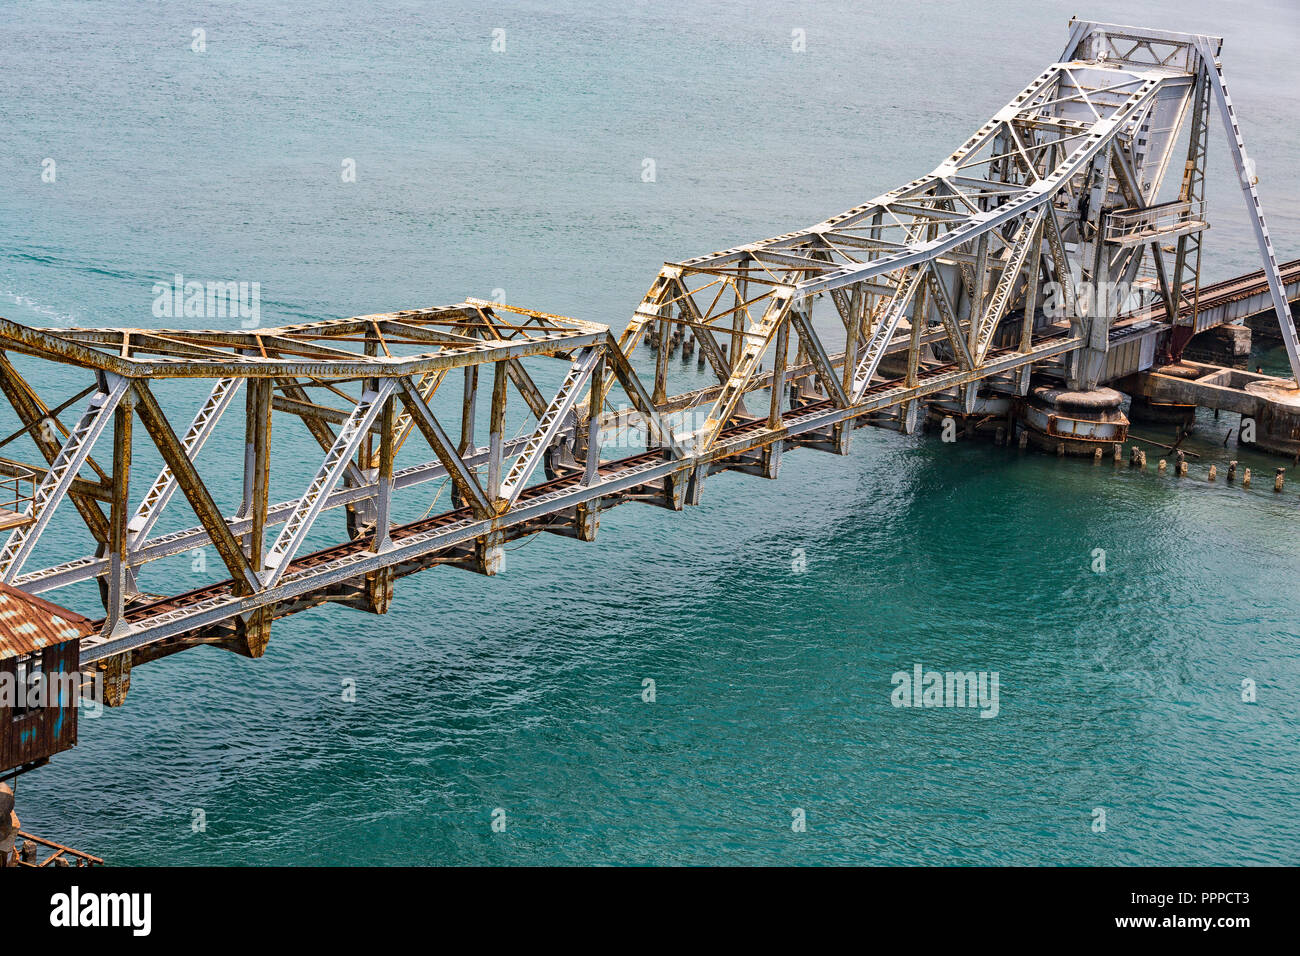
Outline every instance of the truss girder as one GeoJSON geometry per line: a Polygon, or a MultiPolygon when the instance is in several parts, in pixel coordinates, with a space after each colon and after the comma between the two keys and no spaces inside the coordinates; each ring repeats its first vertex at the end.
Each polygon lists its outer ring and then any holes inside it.
{"type": "Polygon", "coordinates": [[[882,319],[874,326],[853,374],[851,395],[853,404],[859,401],[876,373],[887,347],[930,269],[929,262],[924,262],[906,272],[882,319]]]}
{"type": "MultiPolygon", "coordinates": [[[[192,462],[211,436],[225,411],[229,408],[242,383],[240,379],[224,378],[217,381],[207,399],[196,414],[182,441],[186,457],[192,462]]],[[[127,526],[129,542],[132,546],[146,538],[178,488],[178,483],[170,468],[164,465],[127,526]]]]}
{"type": "Polygon", "coordinates": [[[118,404],[130,388],[131,381],[106,374],[106,382],[91,398],[85,411],[66,439],[57,457],[36,489],[33,498],[25,512],[28,522],[13,529],[0,553],[0,580],[11,584],[31,554],[57,508],[69,490],[79,470],[88,458],[95,443],[112,419],[118,404]]]}
{"type": "MultiPolygon", "coordinates": [[[[851,427],[958,390],[970,395],[988,377],[1059,372],[1064,360],[1104,348],[1080,311],[1074,282],[1135,273],[1146,248],[1108,250],[1096,226],[1118,203],[1141,209],[1157,193],[1172,132],[1161,125],[1197,92],[1199,111],[1212,97],[1224,121],[1275,299],[1277,269],[1231,101],[1217,62],[1217,39],[1079,22],[1061,61],[1043,71],[931,173],[807,229],[664,266],[618,340],[602,325],[475,299],[455,305],[252,330],[31,329],[0,319],[0,350],[95,371],[101,389],[64,444],[40,448],[49,460],[29,516],[0,549],[0,578],[40,591],[114,574],[124,555],[105,551],[38,572],[19,574],[61,497],[77,498],[76,474],[109,420],[117,420],[116,443],[128,444],[131,409],[138,413],[166,462],[128,523],[127,569],[209,542],[217,546],[231,579],[143,609],[118,579],[108,632],[85,645],[87,661],[186,634],[259,609],[355,598],[361,579],[382,568],[405,574],[452,547],[458,563],[494,574],[485,555],[506,538],[578,520],[594,534],[591,510],[624,500],[650,500],[678,508],[712,469],[753,466],[753,454],[786,441],[843,451],[851,427]],[[269,506],[265,487],[234,516],[222,516],[194,463],[245,378],[251,378],[247,425],[265,442],[273,410],[302,419],[325,454],[300,498],[269,506]],[[717,382],[675,396],[666,393],[666,343],[661,341],[654,381],[643,384],[630,358],[647,331],[690,330],[717,382]],[[149,390],[149,380],[173,376],[213,379],[212,393],[180,439],[149,390]],[[448,511],[400,526],[388,522],[392,493],[444,477],[456,491],[448,511]],[[635,416],[646,422],[646,452],[603,461],[600,430],[635,416]],[[348,506],[351,541],[299,558],[323,511],[348,506]],[[449,371],[466,369],[458,438],[447,433],[433,407],[449,371]],[[178,489],[194,509],[198,526],[150,538],[159,515],[178,489]],[[474,394],[490,365],[493,395],[488,446],[476,443],[474,394]],[[503,439],[508,382],[534,419],[518,439],[503,439]],[[1034,312],[1043,279],[1059,281],[1068,324],[1034,312]],[[564,362],[562,381],[549,400],[524,362],[564,362]],[[667,420],[690,412],[704,421],[684,442],[667,420]],[[825,294],[835,308],[829,323],[814,321],[814,301],[825,294]],[[618,384],[631,405],[606,412],[606,391],[618,384]],[[1010,348],[997,334],[1019,308],[1017,341],[1010,348]],[[424,458],[402,469],[392,460],[402,446],[424,458]],[[762,414],[749,414],[745,396],[764,391],[762,414]],[[280,528],[264,556],[260,543],[266,527],[280,528]],[[551,453],[571,439],[573,456],[551,453]],[[415,430],[426,442],[404,441],[415,430]]],[[[5,391],[29,431],[46,412],[22,401],[11,379],[5,391]]],[[[114,468],[113,521],[121,521],[128,484],[114,468]]],[[[1185,294],[1156,261],[1164,296],[1175,303],[1185,294]]],[[[1293,362],[1298,354],[1288,314],[1282,326],[1293,362]]],[[[82,498],[107,484],[81,481],[82,498]]]]}
{"type": "Polygon", "coordinates": [[[347,421],[340,430],[320,467],[263,560],[264,569],[259,575],[263,587],[273,587],[283,575],[321,511],[329,492],[336,485],[383,406],[398,384],[398,379],[383,379],[377,389],[367,390],[359,399],[347,421]]]}
{"type": "Polygon", "coordinates": [[[507,508],[514,505],[528,480],[540,462],[542,456],[553,443],[566,418],[573,409],[585,385],[601,358],[601,351],[595,348],[586,348],[575,358],[555,397],[541,414],[537,427],[522,451],[512,464],[501,486],[501,495],[507,508]]]}

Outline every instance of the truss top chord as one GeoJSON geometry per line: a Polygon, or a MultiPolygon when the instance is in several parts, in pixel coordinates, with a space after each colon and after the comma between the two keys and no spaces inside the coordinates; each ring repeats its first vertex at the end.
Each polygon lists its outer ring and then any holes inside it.
{"type": "Polygon", "coordinates": [[[594,344],[609,335],[606,325],[479,300],[467,300],[457,305],[377,314],[267,328],[220,330],[93,328],[36,329],[0,317],[0,349],[132,378],[239,378],[308,376],[325,379],[390,378],[527,356],[565,354],[594,344]]]}

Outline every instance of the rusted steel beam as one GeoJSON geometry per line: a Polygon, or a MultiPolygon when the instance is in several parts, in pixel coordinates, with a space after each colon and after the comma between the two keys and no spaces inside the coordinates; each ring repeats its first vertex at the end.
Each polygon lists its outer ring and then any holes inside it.
{"type": "Polygon", "coordinates": [[[128,523],[130,518],[129,484],[132,455],[132,429],[134,406],[133,396],[128,392],[114,410],[112,497],[110,512],[109,571],[105,605],[106,613],[105,636],[117,636],[125,626],[123,614],[130,576],[128,523]]]}
{"type": "MultiPolygon", "coordinates": [[[[303,416],[302,420],[323,451],[329,452],[335,441],[335,433],[321,416],[303,416]]],[[[301,403],[312,404],[305,390],[299,382],[291,378],[276,379],[276,384],[291,400],[301,403]]],[[[358,485],[365,484],[365,478],[358,466],[349,460],[346,467],[349,480],[358,485]]],[[[344,423],[350,418],[350,413],[342,418],[344,423]]]]}
{"type": "Polygon", "coordinates": [[[458,454],[465,455],[474,447],[475,440],[474,435],[477,407],[478,373],[478,366],[467,366],[464,371],[464,386],[462,400],[461,440],[457,447],[458,454]]]}
{"type": "Polygon", "coordinates": [[[245,463],[247,515],[252,521],[247,540],[247,550],[250,571],[262,572],[269,502],[270,457],[272,424],[273,384],[270,380],[254,380],[249,383],[246,399],[246,446],[245,463]]]}
{"type": "Polygon", "coordinates": [[[504,365],[498,362],[493,369],[493,383],[489,416],[489,458],[487,470],[487,481],[486,496],[492,503],[491,507],[494,514],[501,494],[501,483],[504,477],[503,464],[503,449],[506,406],[506,385],[508,373],[504,365]]]}
{"type": "Polygon", "coordinates": [[[393,468],[396,439],[394,432],[396,396],[390,396],[385,400],[380,419],[380,443],[376,478],[378,485],[375,512],[375,526],[371,541],[371,549],[377,553],[387,550],[391,545],[390,531],[393,484],[393,468]]]}
{"type": "MultiPolygon", "coordinates": [[[[531,326],[525,331],[517,328],[515,337],[502,337],[495,340],[475,339],[465,344],[444,346],[436,352],[409,356],[372,356],[321,345],[309,346],[310,337],[300,342],[284,333],[301,328],[299,335],[324,338],[339,334],[340,326],[325,322],[303,327],[279,328],[246,335],[206,331],[181,333],[188,342],[219,345],[227,352],[202,359],[182,356],[153,359],[139,357],[127,359],[80,343],[86,342],[106,348],[119,347],[128,330],[36,330],[0,318],[0,347],[85,368],[94,368],[131,378],[241,377],[347,379],[380,376],[385,377],[408,376],[469,365],[548,354],[593,345],[604,337],[605,327],[570,319],[552,327],[531,326]],[[306,356],[300,359],[266,358],[267,353],[285,352],[291,348],[306,356]],[[281,348],[266,348],[268,342],[281,348]]],[[[363,334],[372,322],[351,320],[343,328],[363,334]]]]}
{"type": "MultiPolygon", "coordinates": [[[[0,354],[0,388],[31,435],[40,452],[51,465],[55,462],[61,449],[61,445],[52,433],[48,433],[39,426],[48,418],[48,409],[5,355],[0,354]]],[[[90,496],[79,491],[69,496],[95,541],[102,545],[107,543],[109,533],[108,520],[96,500],[100,496],[90,496]]]]}
{"type": "MultiPolygon", "coordinates": [[[[397,394],[416,428],[423,436],[451,479],[456,490],[480,518],[494,514],[493,507],[474,474],[467,466],[451,440],[421,395],[408,379],[401,379],[397,394]]],[[[494,430],[494,449],[501,449],[499,432],[494,430]]],[[[504,391],[504,376],[498,364],[496,374],[504,391]]],[[[391,471],[391,441],[388,466],[391,471]]]]}
{"type": "Polygon", "coordinates": [[[177,481],[181,490],[236,583],[237,593],[246,593],[258,587],[257,577],[247,557],[234,536],[204,483],[198,475],[147,383],[137,380],[134,384],[137,412],[148,433],[177,481]]]}

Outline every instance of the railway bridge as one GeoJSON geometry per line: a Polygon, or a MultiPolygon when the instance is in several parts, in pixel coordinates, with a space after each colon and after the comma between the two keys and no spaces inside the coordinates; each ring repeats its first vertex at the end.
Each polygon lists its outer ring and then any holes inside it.
{"type": "Polygon", "coordinates": [[[932,172],[812,227],[664,266],[620,334],[601,324],[483,300],[265,329],[37,329],[0,319],[0,385],[16,419],[12,441],[31,447],[30,460],[0,459],[15,498],[1,514],[0,581],[14,611],[0,620],[11,635],[77,593],[99,604],[75,620],[78,666],[105,677],[107,703],[121,703],[134,666],[201,644],[256,657],[265,652],[274,619],[329,602],[384,614],[398,579],[441,564],[493,575],[502,569],[505,542],[542,531],[592,541],[604,509],[632,501],[674,509],[699,504],[709,475],[728,468],[775,479],[782,455],[799,447],[845,454],[854,428],[868,424],[912,432],[926,403],[944,401],[969,410],[988,393],[1026,396],[1034,382],[1085,391],[1127,374],[1175,360],[1194,333],[1241,318],[1229,307],[1248,298],[1275,316],[1294,374],[1300,362],[1288,301],[1300,291],[1300,263],[1277,264],[1215,38],[1072,20],[1064,52],[932,172]],[[1215,114],[1226,136],[1261,259],[1260,273],[1221,287],[1201,286],[1206,153],[1215,114]],[[158,593],[157,561],[196,550],[216,553],[209,581],[182,593],[158,593]],[[273,451],[281,430],[304,429],[320,450],[319,463],[300,474],[273,451]],[[1088,305],[1082,292],[1105,282],[1138,289],[1118,315],[1088,305]],[[66,398],[40,394],[50,362],[84,375],[85,387],[66,398]],[[80,553],[53,556],[74,534],[48,544],[56,511],[82,542],[80,553]],[[173,408],[201,387],[204,397],[193,419],[177,421],[173,408]],[[225,428],[242,455],[203,455],[225,428]],[[161,462],[140,481],[131,464],[147,457],[161,462]],[[1061,297],[1062,314],[1043,307],[1049,292],[1061,297]]]}

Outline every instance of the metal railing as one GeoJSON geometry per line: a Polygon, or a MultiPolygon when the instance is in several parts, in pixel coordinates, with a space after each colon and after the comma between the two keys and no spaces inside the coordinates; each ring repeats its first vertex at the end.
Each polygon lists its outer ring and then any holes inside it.
{"type": "Polygon", "coordinates": [[[1205,201],[1197,202],[1177,200],[1143,208],[1120,209],[1106,216],[1105,241],[1118,242],[1162,235],[1192,224],[1205,222],[1205,201]]]}
{"type": "Polygon", "coordinates": [[[103,859],[32,835],[19,830],[17,835],[21,842],[17,845],[11,865],[33,868],[52,867],[88,867],[104,865],[103,859]]]}
{"type": "Polygon", "coordinates": [[[21,464],[7,459],[0,458],[0,512],[11,512],[20,516],[27,511],[35,497],[36,481],[35,473],[21,464]]]}

